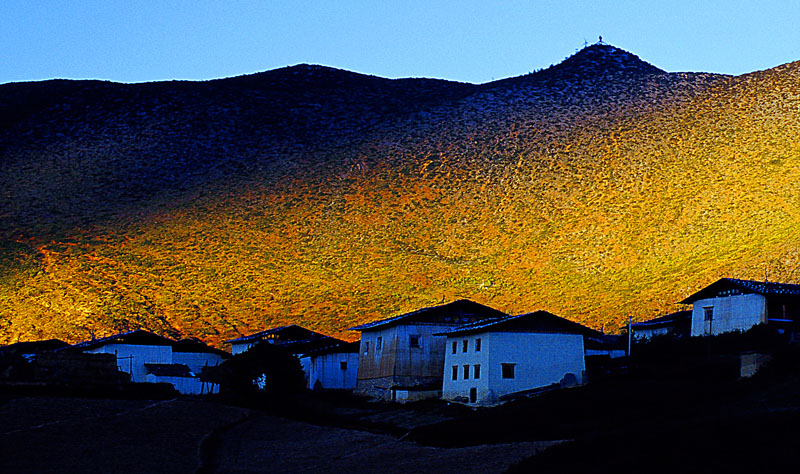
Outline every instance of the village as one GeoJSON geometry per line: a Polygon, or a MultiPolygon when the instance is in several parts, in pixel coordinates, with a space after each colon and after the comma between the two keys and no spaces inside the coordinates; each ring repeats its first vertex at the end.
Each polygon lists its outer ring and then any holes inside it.
{"type": "MultiPolygon", "coordinates": [[[[271,344],[299,358],[308,390],[334,389],[351,390],[378,400],[404,402],[439,397],[450,401],[488,406],[547,387],[581,385],[587,381],[587,363],[625,357],[630,349],[624,336],[608,335],[543,311],[513,316],[468,300],[459,300],[351,328],[362,333],[360,342],[349,343],[294,325],[270,329],[228,341],[230,353],[209,346],[196,339],[172,340],[141,329],[72,345],[56,340],[22,342],[3,347],[4,355],[18,354],[37,367],[37,379],[67,380],[73,367],[94,368],[99,380],[170,384],[181,394],[197,395],[218,393],[220,387],[201,375],[204,368],[215,367],[261,343],[271,344]]],[[[693,308],[631,325],[631,339],[642,340],[669,333],[679,337],[713,335],[733,331],[744,331],[761,323],[776,326],[779,331],[793,331],[796,316],[800,313],[800,285],[724,278],[679,302],[693,308]]]]}
{"type": "MultiPolygon", "coordinates": [[[[231,352],[216,349],[196,339],[173,340],[142,329],[73,344],[55,340],[19,342],[0,348],[0,401],[11,406],[38,395],[66,397],[156,400],[137,411],[181,399],[208,407],[240,406],[319,425],[346,427],[349,431],[313,435],[323,441],[357,432],[382,432],[398,451],[412,444],[473,451],[443,451],[467,460],[477,455],[473,445],[496,451],[480,455],[488,461],[499,455],[498,473],[529,459],[548,459],[537,453],[587,430],[579,427],[598,417],[607,422],[609,414],[585,414],[593,397],[606,400],[622,391],[640,390],[638,414],[651,413],[647,403],[664,403],[662,410],[690,413],[691,402],[681,401],[679,407],[666,408],[675,394],[700,390],[727,393],[733,380],[749,380],[773,362],[773,355],[795,345],[800,303],[800,284],[722,278],[678,302],[690,308],[629,325],[627,334],[606,334],[542,310],[513,316],[464,298],[350,328],[361,335],[359,342],[347,342],[294,325],[272,328],[226,341],[231,352]],[[702,382],[681,380],[673,387],[674,372],[683,370],[701,373],[702,382]],[[323,398],[300,402],[303,392],[323,398]],[[577,413],[584,413],[585,421],[570,420],[577,413]],[[652,383],[671,387],[653,390],[652,383]],[[574,410],[589,399],[588,407],[574,410]],[[532,416],[538,423],[526,423],[532,416]]],[[[456,462],[451,472],[471,472],[456,462]]],[[[383,472],[405,472],[402,463],[383,472]]],[[[0,433],[7,437],[36,427],[0,433]]],[[[781,397],[793,392],[783,387],[781,397]]],[[[264,468],[263,472],[289,472],[264,468]]]]}
{"type": "MultiPolygon", "coordinates": [[[[402,403],[433,398],[474,406],[490,406],[550,389],[587,384],[592,372],[623,364],[633,342],[666,335],[681,338],[713,335],[746,330],[763,323],[793,337],[800,310],[800,285],[723,278],[679,302],[692,308],[631,325],[628,335],[609,335],[542,310],[514,316],[468,300],[458,300],[350,328],[361,334],[360,341],[347,342],[294,325],[273,328],[227,341],[230,353],[210,346],[197,339],[173,340],[141,329],[70,345],[58,340],[21,342],[0,348],[5,364],[0,380],[12,381],[25,371],[29,380],[38,383],[79,383],[110,386],[125,383],[166,383],[182,395],[219,394],[221,381],[214,377],[214,368],[260,344],[268,344],[299,359],[307,390],[346,390],[376,400],[402,403]],[[14,356],[27,364],[27,372],[12,363],[14,356]]],[[[741,374],[752,375],[763,358],[743,353],[741,374]]]]}

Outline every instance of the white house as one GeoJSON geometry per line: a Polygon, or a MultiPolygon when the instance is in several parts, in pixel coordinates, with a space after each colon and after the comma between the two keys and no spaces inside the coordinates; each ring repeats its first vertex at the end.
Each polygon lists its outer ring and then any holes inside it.
{"type": "Polygon", "coordinates": [[[312,390],[329,389],[341,389],[352,390],[356,388],[360,342],[340,344],[312,351],[303,355],[300,359],[301,364],[306,375],[307,387],[312,390]]]}
{"type": "Polygon", "coordinates": [[[671,334],[680,337],[687,336],[691,333],[692,317],[692,311],[687,310],[676,312],[645,321],[632,324],[631,329],[633,338],[640,340],[648,340],[655,336],[671,334]]]}
{"type": "Polygon", "coordinates": [[[144,330],[136,330],[76,344],[68,349],[73,350],[78,350],[84,353],[102,353],[115,354],[119,370],[130,374],[132,382],[145,382],[147,373],[146,364],[172,364],[172,348],[175,341],[144,330]]]}
{"type": "Polygon", "coordinates": [[[793,284],[722,278],[688,297],[679,303],[692,305],[691,336],[713,335],[738,330],[744,331],[758,324],[774,324],[790,330],[796,330],[800,317],[800,285],[793,284]]]}
{"type": "Polygon", "coordinates": [[[477,405],[491,405],[500,402],[506,396],[553,385],[576,385],[585,383],[584,335],[590,334],[595,335],[596,331],[544,311],[515,316],[508,316],[461,326],[446,332],[446,353],[444,363],[445,373],[442,398],[477,405]]]}
{"type": "Polygon", "coordinates": [[[64,349],[75,350],[85,353],[98,353],[115,354],[119,371],[130,374],[132,382],[169,382],[182,394],[211,393],[216,390],[201,380],[200,375],[203,367],[218,365],[230,355],[225,352],[210,347],[196,339],[187,339],[176,341],[142,330],[137,330],[77,344],[64,349]]]}
{"type": "Polygon", "coordinates": [[[409,401],[422,398],[440,396],[444,366],[446,336],[439,334],[459,326],[482,320],[507,316],[504,312],[467,300],[458,300],[447,304],[422,309],[390,318],[361,325],[350,329],[361,332],[361,339],[356,392],[378,399],[396,401],[409,401]]]}

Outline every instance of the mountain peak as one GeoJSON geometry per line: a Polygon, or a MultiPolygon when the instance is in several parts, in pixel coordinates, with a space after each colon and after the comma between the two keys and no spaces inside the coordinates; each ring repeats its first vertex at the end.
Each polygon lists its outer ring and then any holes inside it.
{"type": "Polygon", "coordinates": [[[600,76],[621,72],[637,74],[662,74],[664,71],[642,60],[638,56],[609,44],[597,43],[585,47],[559,64],[550,68],[544,72],[560,76],[564,75],[585,77],[600,76]]]}
{"type": "Polygon", "coordinates": [[[569,81],[595,78],[620,73],[637,76],[656,74],[663,74],[667,72],[642,60],[637,56],[627,51],[605,43],[596,43],[583,48],[556,65],[552,65],[546,69],[520,76],[500,80],[492,82],[490,87],[497,87],[512,84],[527,84],[531,82],[562,80],[569,81]]]}

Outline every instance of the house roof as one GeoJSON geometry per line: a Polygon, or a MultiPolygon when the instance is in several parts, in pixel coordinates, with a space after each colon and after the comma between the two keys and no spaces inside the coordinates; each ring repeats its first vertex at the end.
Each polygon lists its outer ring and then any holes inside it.
{"type": "Polygon", "coordinates": [[[329,336],[307,329],[297,325],[289,325],[272,328],[237,338],[224,341],[226,343],[232,344],[237,343],[244,343],[266,339],[274,339],[283,343],[303,341],[325,338],[329,338],[329,336]]]}
{"type": "Polygon", "coordinates": [[[619,350],[625,348],[626,339],[623,335],[618,335],[598,333],[599,334],[586,334],[584,338],[584,348],[587,350],[619,350]]]}
{"type": "Polygon", "coordinates": [[[754,293],[764,295],[781,295],[800,296],[800,285],[794,284],[749,280],[745,280],[729,278],[722,278],[688,297],[680,302],[680,304],[690,304],[698,300],[719,296],[722,291],[733,289],[737,289],[745,293],[754,293]]]}
{"type": "Polygon", "coordinates": [[[350,342],[338,341],[338,343],[323,347],[311,350],[305,353],[306,356],[319,356],[327,354],[346,353],[359,353],[360,341],[350,342]]]}
{"type": "Polygon", "coordinates": [[[209,353],[216,354],[224,358],[228,358],[232,357],[231,354],[225,351],[211,347],[200,340],[196,338],[186,338],[178,341],[173,344],[173,352],[194,353],[209,353]]]}
{"type": "Polygon", "coordinates": [[[508,316],[507,314],[495,309],[465,299],[461,299],[446,304],[424,308],[397,316],[360,325],[348,329],[355,331],[370,331],[401,324],[416,323],[436,323],[458,325],[479,320],[495,319],[508,316]]]}
{"type": "Polygon", "coordinates": [[[142,329],[113,335],[104,338],[81,342],[63,349],[89,350],[111,344],[150,345],[161,346],[168,346],[172,347],[176,341],[153,333],[142,329]]]}
{"type": "Polygon", "coordinates": [[[690,322],[692,314],[692,310],[685,310],[676,312],[649,320],[637,323],[631,324],[631,329],[645,329],[669,326],[690,322]]]}
{"type": "Polygon", "coordinates": [[[285,326],[268,329],[257,333],[224,342],[234,344],[257,343],[266,341],[293,354],[305,354],[321,348],[343,344],[346,342],[296,325],[285,326]]]}
{"type": "Polygon", "coordinates": [[[54,351],[69,346],[69,344],[58,339],[47,339],[49,340],[20,342],[0,347],[1,352],[19,353],[23,354],[43,352],[54,351]]]}
{"type": "Polygon", "coordinates": [[[321,336],[323,337],[318,337],[301,340],[297,340],[282,342],[274,342],[273,344],[278,347],[293,354],[308,354],[319,349],[330,348],[341,344],[345,344],[345,342],[338,339],[327,336],[321,336]]]}
{"type": "Polygon", "coordinates": [[[163,364],[145,363],[144,365],[148,374],[152,374],[156,376],[169,377],[194,377],[187,365],[183,364],[163,364]]]}
{"type": "Polygon", "coordinates": [[[459,326],[451,330],[436,334],[440,335],[453,336],[484,332],[516,332],[551,333],[580,334],[586,336],[601,336],[600,332],[577,323],[555,315],[546,311],[537,311],[520,315],[500,317],[459,326]]]}

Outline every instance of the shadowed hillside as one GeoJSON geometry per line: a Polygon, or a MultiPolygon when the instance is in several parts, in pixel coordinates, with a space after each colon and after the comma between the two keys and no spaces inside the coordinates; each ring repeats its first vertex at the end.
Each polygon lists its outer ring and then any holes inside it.
{"type": "Polygon", "coordinates": [[[800,217],[800,63],[735,77],[698,73],[666,73],[613,46],[594,45],[543,71],[478,86],[426,79],[389,80],[316,66],[296,66],[254,75],[200,83],[178,82],[127,85],[88,81],[5,84],[0,91],[0,238],[0,342],[51,336],[74,340],[142,326],[167,334],[195,335],[214,341],[288,322],[347,337],[346,327],[463,296],[512,313],[542,309],[594,326],[614,329],[631,315],[635,321],[654,317],[697,288],[723,275],[795,281],[800,217]]]}

